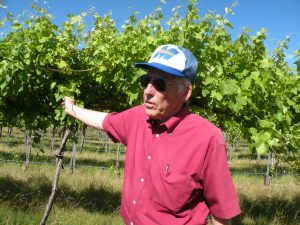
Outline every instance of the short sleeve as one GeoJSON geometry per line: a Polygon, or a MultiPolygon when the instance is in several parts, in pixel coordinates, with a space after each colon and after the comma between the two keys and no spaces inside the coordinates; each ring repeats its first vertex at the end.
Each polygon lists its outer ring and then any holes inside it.
{"type": "Polygon", "coordinates": [[[228,165],[227,160],[226,147],[222,136],[223,135],[219,134],[211,138],[210,144],[207,155],[204,165],[203,184],[203,191],[204,197],[211,212],[214,216],[224,219],[228,219],[237,216],[241,212],[238,199],[234,185],[232,179],[228,165]]]}
{"type": "Polygon", "coordinates": [[[114,142],[119,142],[125,145],[127,145],[127,141],[130,134],[133,123],[137,123],[138,119],[141,118],[144,113],[143,108],[139,106],[137,106],[127,110],[117,113],[116,112],[110,113],[106,116],[103,122],[103,129],[114,142]]]}

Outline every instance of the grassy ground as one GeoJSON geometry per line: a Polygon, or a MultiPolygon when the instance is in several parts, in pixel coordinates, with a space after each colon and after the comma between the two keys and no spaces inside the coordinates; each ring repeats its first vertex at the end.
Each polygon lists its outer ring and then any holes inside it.
{"type": "Polygon", "coordinates": [[[239,197],[242,210],[242,214],[237,219],[234,224],[260,225],[300,225],[300,179],[292,176],[281,176],[273,178],[271,186],[265,186],[262,176],[233,175],[233,178],[239,197]]]}
{"type": "MultiPolygon", "coordinates": [[[[63,169],[60,178],[59,188],[53,209],[48,220],[48,224],[63,224],[67,225],[80,224],[123,224],[118,212],[120,202],[121,184],[121,179],[113,170],[81,169],[77,169],[75,174],[71,174],[70,169],[63,169]]],[[[54,166],[31,165],[29,169],[24,169],[23,165],[0,163],[0,224],[18,224],[26,225],[39,224],[43,215],[51,190],[55,170],[54,166]]]]}
{"type": "MultiPolygon", "coordinates": [[[[73,225],[76,224],[123,224],[118,212],[121,192],[122,174],[118,174],[112,169],[104,170],[92,168],[79,168],[73,175],[69,168],[62,170],[57,197],[49,218],[49,224],[73,225]]],[[[288,176],[275,177],[270,187],[265,186],[261,176],[256,176],[234,175],[233,177],[238,193],[243,213],[235,219],[233,224],[256,225],[299,225],[300,217],[300,182],[299,178],[288,176]]],[[[0,163],[0,224],[18,224],[26,225],[39,224],[50,194],[55,170],[55,166],[35,165],[31,165],[29,169],[24,169],[23,165],[3,163],[0,163]]]]}
{"type": "MultiPolygon", "coordinates": [[[[47,223],[53,225],[102,224],[116,225],[123,224],[119,212],[122,181],[122,170],[115,170],[116,162],[116,147],[112,145],[110,153],[104,151],[105,143],[99,143],[99,133],[93,131],[85,144],[84,151],[77,153],[76,161],[78,166],[73,175],[68,166],[71,155],[72,143],[68,144],[64,159],[65,167],[60,176],[59,187],[53,209],[47,223]],[[97,166],[83,168],[82,165],[97,166]],[[105,167],[107,169],[99,169],[105,167]]],[[[8,163],[9,160],[23,161],[25,159],[23,133],[19,131],[14,131],[14,136],[10,137],[4,134],[0,140],[0,225],[28,225],[39,224],[43,215],[52,187],[55,170],[55,152],[49,152],[50,140],[49,136],[44,138],[42,143],[32,147],[31,161],[45,162],[49,164],[31,164],[28,169],[24,169],[24,163],[8,163]]],[[[246,150],[235,151],[230,166],[239,197],[242,210],[242,214],[233,220],[233,224],[252,225],[300,225],[300,176],[278,175],[273,178],[271,186],[265,186],[263,175],[266,169],[266,162],[264,156],[258,163],[254,156],[246,150]]],[[[120,167],[123,168],[124,150],[120,157],[120,167]]],[[[279,172],[289,171],[283,164],[279,172]]],[[[56,136],[56,150],[59,143],[60,138],[56,136]]]]}

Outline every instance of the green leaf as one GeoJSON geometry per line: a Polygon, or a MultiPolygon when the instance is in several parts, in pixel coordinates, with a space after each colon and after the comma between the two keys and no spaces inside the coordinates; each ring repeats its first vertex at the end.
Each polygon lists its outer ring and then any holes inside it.
{"type": "Polygon", "coordinates": [[[38,52],[41,52],[43,48],[43,47],[44,46],[40,45],[35,47],[38,52]]]}
{"type": "Polygon", "coordinates": [[[59,69],[66,69],[67,65],[67,64],[64,60],[60,60],[58,64],[57,65],[59,69]]]}
{"type": "Polygon", "coordinates": [[[103,72],[107,70],[107,67],[103,65],[102,64],[99,68],[99,72],[103,72]]]}
{"type": "Polygon", "coordinates": [[[257,129],[253,127],[251,127],[250,129],[249,127],[249,131],[252,135],[256,135],[257,133],[257,129]]]}
{"type": "Polygon", "coordinates": [[[265,120],[259,120],[259,126],[263,128],[274,128],[275,126],[274,122],[269,121],[265,120]]]}
{"type": "Polygon", "coordinates": [[[277,113],[275,116],[275,118],[279,121],[284,121],[285,117],[282,113],[277,113]]]}
{"type": "Polygon", "coordinates": [[[98,76],[97,75],[96,80],[98,83],[102,83],[103,77],[102,76],[98,76]]]}
{"type": "Polygon", "coordinates": [[[11,28],[16,30],[21,28],[22,27],[21,24],[17,23],[14,23],[11,27],[11,28]]]}
{"type": "Polygon", "coordinates": [[[259,78],[260,73],[256,71],[252,72],[251,71],[250,78],[254,80],[256,84],[259,84],[261,81],[259,78]]]}
{"type": "Polygon", "coordinates": [[[147,39],[147,43],[151,44],[156,42],[156,39],[154,37],[150,36],[148,36],[147,39]]]}
{"type": "Polygon", "coordinates": [[[30,65],[30,64],[32,61],[33,60],[27,59],[26,58],[25,63],[26,65],[30,65]]]}
{"type": "Polygon", "coordinates": [[[47,37],[42,37],[39,41],[41,42],[39,43],[44,43],[49,39],[47,37]]]}
{"type": "Polygon", "coordinates": [[[273,65],[272,61],[268,58],[265,58],[261,60],[261,68],[269,68],[273,66],[273,65]]]}
{"type": "Polygon", "coordinates": [[[268,147],[265,142],[262,142],[256,149],[257,154],[261,154],[259,155],[263,154],[266,154],[268,151],[268,147]]]}
{"type": "Polygon", "coordinates": [[[55,88],[57,83],[56,82],[52,82],[50,86],[51,89],[54,89],[55,88]]]}
{"type": "Polygon", "coordinates": [[[79,32],[79,33],[83,31],[84,28],[84,24],[79,24],[77,28],[77,32],[79,32]]]}
{"type": "Polygon", "coordinates": [[[243,109],[246,104],[247,106],[247,97],[240,94],[238,94],[236,98],[235,108],[237,112],[238,111],[239,111],[243,109]]]}
{"type": "Polygon", "coordinates": [[[241,89],[244,90],[249,90],[251,85],[251,79],[247,78],[243,81],[242,81],[241,85],[241,89]]]}
{"type": "Polygon", "coordinates": [[[217,99],[218,101],[222,100],[223,97],[221,93],[217,92],[214,90],[212,90],[211,95],[211,97],[217,99]]]}
{"type": "Polygon", "coordinates": [[[13,49],[12,52],[13,56],[18,56],[19,55],[19,51],[15,49],[13,49]]]}
{"type": "Polygon", "coordinates": [[[139,94],[137,93],[130,93],[129,96],[129,104],[132,105],[133,101],[137,99],[139,94]]]}
{"type": "Polygon", "coordinates": [[[227,81],[221,81],[220,83],[220,87],[222,91],[223,94],[225,95],[229,95],[235,93],[236,93],[238,85],[237,87],[237,81],[235,80],[229,80],[227,81]]]}
{"type": "Polygon", "coordinates": [[[279,142],[279,139],[277,138],[273,138],[268,141],[269,146],[278,147],[282,146],[281,145],[279,142]]]}
{"type": "Polygon", "coordinates": [[[202,94],[205,98],[209,93],[210,92],[206,89],[202,89],[202,94]]]}

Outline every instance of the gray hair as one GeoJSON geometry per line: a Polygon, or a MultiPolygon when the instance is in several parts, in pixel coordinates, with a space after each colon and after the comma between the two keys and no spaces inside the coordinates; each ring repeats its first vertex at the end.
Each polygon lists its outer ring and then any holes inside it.
{"type": "Polygon", "coordinates": [[[181,93],[185,88],[186,87],[193,84],[191,82],[189,79],[185,78],[177,78],[175,82],[175,83],[177,87],[178,93],[181,93]]]}

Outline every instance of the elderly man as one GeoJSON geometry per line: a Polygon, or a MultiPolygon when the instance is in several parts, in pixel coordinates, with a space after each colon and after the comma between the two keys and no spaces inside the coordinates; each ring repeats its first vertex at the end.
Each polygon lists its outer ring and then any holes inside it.
{"type": "Polygon", "coordinates": [[[188,108],[187,103],[192,93],[192,85],[196,77],[198,64],[196,59],[190,51],[184,48],[169,44],[160,46],[155,50],[148,62],[134,64],[135,67],[144,69],[147,73],[140,77],[140,83],[144,91],[143,96],[144,104],[118,113],[106,113],[93,111],[77,107],[69,97],[64,97],[62,105],[66,113],[82,121],[88,125],[105,131],[114,140],[127,146],[126,153],[125,168],[121,206],[121,215],[126,225],[152,225],[156,224],[171,225],[180,225],[187,224],[200,225],[208,223],[208,215],[212,214],[212,224],[231,224],[231,218],[241,213],[237,197],[228,166],[224,141],[220,130],[208,121],[200,116],[191,113],[188,108]]]}

